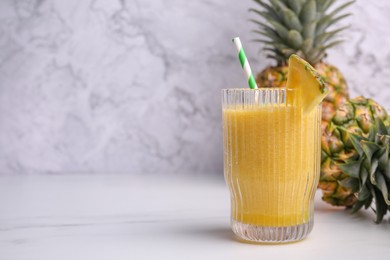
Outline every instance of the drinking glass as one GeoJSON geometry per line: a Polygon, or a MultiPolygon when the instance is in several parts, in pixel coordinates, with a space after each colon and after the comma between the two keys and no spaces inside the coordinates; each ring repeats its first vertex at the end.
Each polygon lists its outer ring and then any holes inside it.
{"type": "Polygon", "coordinates": [[[264,242],[277,243],[297,241],[303,239],[311,232],[313,225],[313,200],[319,177],[320,169],[321,104],[310,112],[304,113],[300,107],[286,104],[286,90],[282,88],[267,89],[222,89],[223,134],[224,142],[224,176],[230,191],[231,199],[231,224],[233,232],[242,239],[255,242],[264,242]]]}

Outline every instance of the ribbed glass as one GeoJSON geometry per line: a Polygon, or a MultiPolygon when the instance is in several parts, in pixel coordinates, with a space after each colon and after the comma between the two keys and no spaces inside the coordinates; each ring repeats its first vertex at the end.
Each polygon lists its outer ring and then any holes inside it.
{"type": "Polygon", "coordinates": [[[222,91],[223,129],[224,143],[224,175],[231,194],[231,222],[234,233],[242,239],[257,242],[266,242],[277,243],[301,240],[309,234],[313,226],[313,200],[319,177],[320,167],[321,106],[308,113],[304,114],[300,108],[286,104],[286,89],[274,89],[226,89],[222,91]]]}

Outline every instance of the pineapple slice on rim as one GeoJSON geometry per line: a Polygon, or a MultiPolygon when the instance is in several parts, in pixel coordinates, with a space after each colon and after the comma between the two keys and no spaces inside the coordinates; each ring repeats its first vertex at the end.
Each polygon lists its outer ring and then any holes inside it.
{"type": "Polygon", "coordinates": [[[317,72],[310,64],[298,56],[294,54],[289,57],[288,78],[286,86],[287,94],[287,104],[296,106],[301,107],[304,113],[308,113],[310,112],[321,103],[328,93],[325,82],[323,81],[321,76],[317,72]]]}

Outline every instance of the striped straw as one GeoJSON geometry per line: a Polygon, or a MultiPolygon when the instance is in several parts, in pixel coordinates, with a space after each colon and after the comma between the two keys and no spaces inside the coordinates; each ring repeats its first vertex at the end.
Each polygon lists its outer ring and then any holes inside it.
{"type": "Polygon", "coordinates": [[[252,89],[256,89],[258,88],[256,82],[254,78],[250,67],[249,62],[246,56],[240,40],[239,37],[236,37],[232,39],[232,40],[236,47],[238,53],[238,57],[245,74],[248,81],[249,87],[252,89]]]}

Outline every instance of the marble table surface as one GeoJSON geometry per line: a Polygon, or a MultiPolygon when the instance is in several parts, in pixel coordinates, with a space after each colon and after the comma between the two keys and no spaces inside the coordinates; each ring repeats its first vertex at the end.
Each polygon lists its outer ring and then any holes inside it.
{"type": "Polygon", "coordinates": [[[36,176],[0,176],[0,260],[24,259],[33,260],[91,259],[95,260],[146,259],[312,259],[361,259],[366,258],[378,259],[390,255],[390,226],[387,220],[379,226],[374,223],[372,213],[367,211],[351,216],[347,210],[332,208],[321,201],[319,192],[316,197],[315,223],[313,231],[307,239],[301,242],[283,245],[257,245],[244,243],[237,240],[232,233],[229,226],[229,200],[228,191],[222,179],[212,178],[205,176],[180,177],[176,175],[131,175],[40,175],[36,176]]]}

